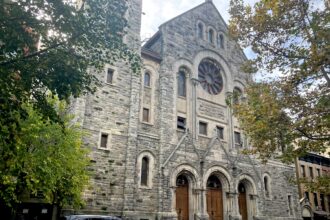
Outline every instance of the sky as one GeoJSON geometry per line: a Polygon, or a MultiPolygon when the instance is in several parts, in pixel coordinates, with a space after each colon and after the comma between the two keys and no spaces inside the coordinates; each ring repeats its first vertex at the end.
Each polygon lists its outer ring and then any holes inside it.
{"type": "MultiPolygon", "coordinates": [[[[163,23],[177,16],[206,1],[204,0],[143,0],[142,17],[142,23],[141,36],[142,40],[149,38],[157,31],[159,26],[163,23]]],[[[229,0],[213,0],[213,2],[226,22],[228,23],[229,17],[228,8],[229,10],[229,0]]],[[[253,4],[257,0],[245,0],[245,3],[253,4]]]]}

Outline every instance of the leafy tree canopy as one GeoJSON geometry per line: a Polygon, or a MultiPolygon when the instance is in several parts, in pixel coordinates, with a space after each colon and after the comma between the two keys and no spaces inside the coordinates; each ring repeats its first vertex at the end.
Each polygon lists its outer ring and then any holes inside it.
{"type": "Polygon", "coordinates": [[[31,1],[21,0],[0,0],[0,127],[0,139],[1,145],[15,145],[15,141],[19,132],[18,118],[28,116],[21,103],[30,102],[43,116],[46,120],[50,118],[53,122],[61,122],[54,108],[46,102],[46,93],[50,91],[62,100],[66,100],[70,97],[77,97],[85,93],[95,91],[96,78],[87,72],[89,68],[101,70],[104,63],[112,63],[119,59],[127,59],[134,71],[139,70],[139,57],[127,48],[123,41],[127,24],[125,17],[127,9],[126,1],[118,0],[81,0],[80,8],[76,6],[76,1],[70,0],[35,0],[31,1]]]}
{"type": "Polygon", "coordinates": [[[64,205],[71,205],[75,207],[82,205],[81,194],[88,184],[89,179],[89,175],[86,169],[89,163],[88,151],[82,147],[82,130],[75,125],[70,124],[71,117],[65,114],[65,103],[52,100],[50,104],[55,107],[61,116],[61,119],[64,123],[64,127],[57,123],[53,123],[49,120],[44,120],[41,114],[34,110],[31,104],[24,104],[23,109],[28,113],[26,118],[19,120],[20,132],[15,148],[0,148],[0,159],[2,162],[0,165],[0,200],[5,202],[8,205],[12,205],[25,199],[27,195],[41,193],[45,196],[45,200],[51,204],[64,205]]]}
{"type": "Polygon", "coordinates": [[[329,6],[326,1],[318,0],[313,1],[307,0],[259,0],[254,6],[244,5],[243,0],[231,0],[230,15],[231,13],[230,28],[231,35],[243,47],[250,47],[255,54],[255,58],[246,65],[244,70],[257,70],[266,73],[260,83],[251,83],[246,90],[247,96],[245,102],[235,105],[236,113],[243,129],[250,139],[253,147],[252,153],[259,154],[262,159],[266,159],[279,149],[285,150],[282,160],[291,161],[296,157],[310,151],[321,153],[326,152],[330,145],[330,81],[329,77],[330,65],[330,13],[329,6]]]}
{"type": "MultiPolygon", "coordinates": [[[[282,150],[283,154],[279,157],[285,162],[292,162],[295,158],[303,155],[308,152],[321,153],[329,152],[330,140],[330,80],[329,76],[330,66],[330,10],[329,1],[315,0],[259,0],[254,6],[244,5],[243,0],[231,0],[230,12],[231,16],[230,25],[231,36],[243,47],[250,47],[255,54],[255,58],[241,67],[246,73],[252,73],[258,70],[263,73],[263,78],[257,82],[251,82],[246,89],[246,100],[239,103],[233,103],[234,111],[253,148],[245,153],[257,154],[264,162],[282,150]]],[[[321,176],[314,180],[299,179],[311,191],[318,190],[329,194],[330,188],[330,176],[321,176]]]]}

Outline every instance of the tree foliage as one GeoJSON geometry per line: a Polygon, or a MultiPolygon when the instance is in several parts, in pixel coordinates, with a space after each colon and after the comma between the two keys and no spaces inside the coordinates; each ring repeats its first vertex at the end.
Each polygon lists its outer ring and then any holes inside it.
{"type": "Polygon", "coordinates": [[[264,80],[258,83],[252,83],[246,90],[248,100],[236,106],[236,114],[246,134],[250,137],[254,153],[258,153],[262,159],[266,159],[279,149],[287,149],[282,159],[290,160],[309,151],[324,153],[329,146],[330,136],[330,81],[329,77],[330,65],[330,29],[329,25],[330,13],[328,6],[319,0],[312,1],[306,0],[260,0],[254,6],[244,5],[243,0],[231,0],[231,13],[230,29],[231,35],[244,47],[251,47],[256,58],[249,62],[250,66],[249,70],[256,69],[266,74],[264,80]]]}
{"type": "Polygon", "coordinates": [[[112,63],[119,59],[124,59],[128,61],[135,72],[139,69],[139,57],[124,44],[123,39],[127,22],[125,18],[127,9],[126,1],[116,0],[83,0],[80,7],[76,7],[76,1],[66,0],[35,0],[31,1],[21,0],[0,0],[0,127],[0,139],[1,145],[10,145],[14,148],[19,128],[18,118],[28,116],[21,104],[30,102],[46,119],[50,118],[53,122],[61,122],[54,108],[46,101],[46,93],[50,91],[62,100],[66,100],[70,97],[77,97],[85,93],[95,91],[97,80],[92,74],[88,74],[88,69],[102,70],[104,63],[112,63]]]}
{"type": "MultiPolygon", "coordinates": [[[[246,89],[246,100],[234,105],[234,111],[244,131],[249,138],[252,148],[246,152],[259,155],[261,159],[265,161],[282,151],[284,154],[279,154],[281,159],[286,162],[292,162],[296,158],[309,152],[324,153],[329,152],[330,140],[330,30],[330,17],[329,2],[320,0],[259,0],[254,6],[244,5],[243,0],[231,0],[230,12],[231,16],[230,25],[231,36],[243,47],[250,47],[254,53],[255,58],[241,68],[248,73],[254,73],[250,70],[258,70],[264,75],[256,82],[251,82],[246,89]]],[[[313,180],[300,179],[300,182],[304,183],[307,188],[329,193],[330,189],[330,176],[323,176],[313,180]]]]}
{"type": "Polygon", "coordinates": [[[89,175],[86,169],[89,163],[88,151],[82,147],[82,131],[78,126],[69,124],[72,118],[65,114],[65,103],[52,100],[51,104],[56,107],[60,113],[61,119],[64,123],[64,127],[57,123],[53,123],[49,120],[44,120],[42,115],[32,108],[31,104],[27,104],[23,107],[28,116],[19,120],[20,130],[15,148],[2,147],[0,153],[0,159],[2,162],[0,165],[0,200],[5,201],[7,205],[12,205],[23,200],[27,195],[41,193],[45,196],[45,201],[57,205],[71,205],[76,207],[82,205],[81,195],[89,180],[89,175]]]}

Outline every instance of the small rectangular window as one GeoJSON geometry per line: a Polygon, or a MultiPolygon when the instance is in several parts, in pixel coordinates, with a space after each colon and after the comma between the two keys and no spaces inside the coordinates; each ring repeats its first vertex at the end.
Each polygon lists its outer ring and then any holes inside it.
{"type": "Polygon", "coordinates": [[[320,177],[321,175],[320,169],[317,169],[317,176],[320,177]]]}
{"type": "Polygon", "coordinates": [[[177,117],[177,129],[184,130],[186,129],[186,119],[182,117],[177,117]]]}
{"type": "Polygon", "coordinates": [[[314,167],[309,167],[309,175],[311,179],[314,179],[313,168],[314,167]]]}
{"type": "Polygon", "coordinates": [[[325,211],[326,210],[325,207],[325,199],[324,194],[320,194],[320,197],[321,209],[325,211]]]}
{"type": "Polygon", "coordinates": [[[149,122],[149,109],[145,108],[143,108],[143,122],[149,122]]]}
{"type": "Polygon", "coordinates": [[[100,147],[103,148],[107,148],[108,140],[108,134],[102,133],[101,136],[101,140],[100,147]]]}
{"type": "Polygon", "coordinates": [[[292,216],[293,214],[292,202],[292,198],[291,195],[288,195],[288,201],[289,211],[289,215],[292,216]]]}
{"type": "Polygon", "coordinates": [[[309,200],[309,192],[305,192],[305,198],[309,200]]]}
{"type": "Polygon", "coordinates": [[[319,207],[318,206],[318,202],[317,193],[313,193],[314,201],[315,208],[319,207]]]}
{"type": "Polygon", "coordinates": [[[109,68],[108,70],[107,68],[107,73],[106,82],[110,84],[114,83],[113,82],[113,78],[114,70],[109,68]]]}
{"type": "Polygon", "coordinates": [[[207,135],[207,123],[203,122],[199,122],[199,134],[206,135],[207,135]]]}
{"type": "Polygon", "coordinates": [[[234,132],[235,145],[236,144],[242,145],[240,144],[242,144],[241,139],[241,134],[238,132],[234,132]]]}
{"type": "Polygon", "coordinates": [[[217,135],[220,139],[224,139],[224,128],[222,127],[217,126],[216,128],[217,130],[217,135]]]}
{"type": "Polygon", "coordinates": [[[301,165],[301,173],[302,177],[306,177],[305,166],[303,165],[301,165]]]}

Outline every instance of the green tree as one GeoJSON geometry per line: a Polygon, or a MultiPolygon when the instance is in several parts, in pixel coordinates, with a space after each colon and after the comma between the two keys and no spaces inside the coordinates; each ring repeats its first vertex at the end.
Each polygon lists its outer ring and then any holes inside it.
{"type": "Polygon", "coordinates": [[[330,18],[330,13],[328,1],[316,0],[260,0],[252,6],[244,4],[243,0],[231,0],[230,11],[231,16],[230,25],[231,36],[244,48],[250,48],[254,53],[255,58],[241,67],[248,73],[252,73],[258,70],[261,76],[257,83],[251,83],[246,90],[246,100],[234,106],[236,115],[249,139],[253,148],[250,153],[258,154],[262,160],[266,160],[279,150],[283,150],[284,154],[280,157],[285,161],[290,162],[309,151],[323,153],[329,150],[330,134],[330,30],[329,22],[330,18]]]}
{"type": "Polygon", "coordinates": [[[55,122],[61,122],[55,110],[46,100],[46,94],[49,90],[61,100],[66,100],[70,97],[77,97],[82,94],[95,91],[97,80],[92,74],[88,74],[88,69],[101,70],[104,63],[112,63],[124,59],[131,64],[132,70],[137,71],[140,65],[139,57],[124,44],[123,39],[127,22],[125,18],[127,9],[126,1],[118,0],[82,0],[80,6],[76,8],[76,1],[70,0],[35,0],[31,1],[21,0],[0,0],[0,127],[0,144],[14,147],[18,130],[18,118],[25,117],[27,113],[22,107],[22,103],[30,102],[45,118],[49,118],[55,122]],[[37,47],[40,40],[40,48],[37,47]]]}
{"type": "Polygon", "coordinates": [[[36,194],[41,192],[45,197],[45,201],[57,206],[61,207],[65,205],[70,205],[77,208],[83,204],[81,197],[82,192],[88,184],[89,178],[89,174],[87,170],[89,163],[88,151],[82,147],[82,130],[76,125],[69,124],[72,118],[65,114],[65,102],[52,101],[51,103],[61,115],[61,119],[64,123],[64,127],[57,123],[53,123],[49,120],[44,120],[42,115],[32,108],[31,104],[24,105],[23,109],[27,112],[27,116],[19,121],[20,130],[15,149],[9,149],[5,152],[1,152],[0,176],[1,180],[0,191],[0,198],[8,205],[12,206],[17,203],[24,201],[31,194],[36,194]]]}

